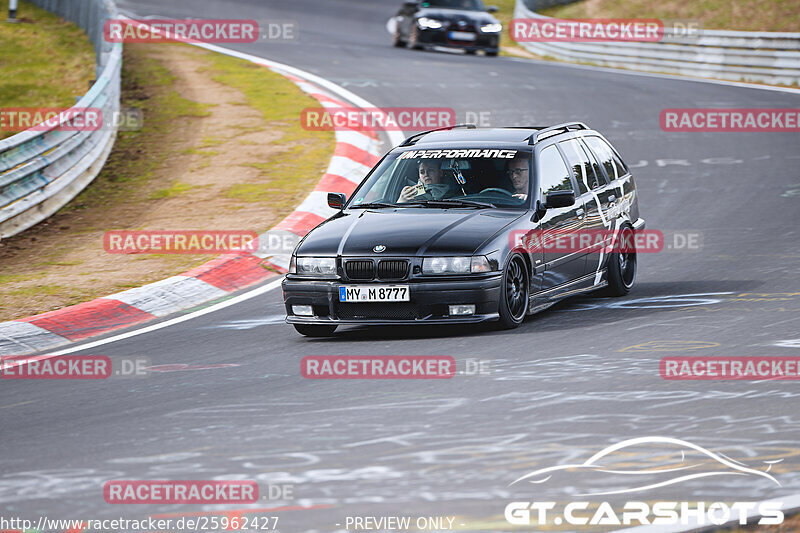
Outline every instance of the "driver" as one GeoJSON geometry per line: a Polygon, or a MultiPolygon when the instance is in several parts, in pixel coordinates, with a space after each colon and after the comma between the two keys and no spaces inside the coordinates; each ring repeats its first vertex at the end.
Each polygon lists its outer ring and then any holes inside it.
{"type": "Polygon", "coordinates": [[[431,199],[436,200],[443,198],[452,188],[448,185],[443,183],[444,177],[440,161],[433,159],[428,159],[420,161],[418,169],[418,185],[407,186],[402,189],[397,201],[397,203],[405,203],[415,200],[431,199]],[[425,193],[420,193],[420,185],[424,186],[425,193]]]}
{"type": "Polygon", "coordinates": [[[522,157],[516,157],[508,162],[507,173],[511,181],[514,188],[513,197],[523,200],[527,200],[528,195],[529,175],[529,165],[528,158],[522,157]]]}

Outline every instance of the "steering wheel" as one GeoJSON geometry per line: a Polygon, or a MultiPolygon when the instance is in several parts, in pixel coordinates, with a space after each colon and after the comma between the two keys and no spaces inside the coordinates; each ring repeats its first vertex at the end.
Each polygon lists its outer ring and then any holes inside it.
{"type": "Polygon", "coordinates": [[[478,194],[481,194],[489,192],[497,192],[502,193],[508,196],[513,196],[513,193],[505,189],[501,188],[488,188],[483,190],[478,194]]]}

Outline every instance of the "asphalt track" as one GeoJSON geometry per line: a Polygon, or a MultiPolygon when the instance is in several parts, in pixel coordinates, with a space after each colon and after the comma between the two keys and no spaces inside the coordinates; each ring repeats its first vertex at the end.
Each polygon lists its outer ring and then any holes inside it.
{"type": "Polygon", "coordinates": [[[512,59],[393,49],[383,25],[396,9],[397,1],[295,0],[288,2],[177,0],[168,3],[143,0],[119,3],[129,15],[297,21],[300,39],[290,43],[258,42],[232,48],[301,68],[340,84],[378,106],[445,106],[459,112],[490,112],[491,125],[536,125],[579,119],[607,135],[634,169],[647,228],[694,232],[702,236],[702,250],[641,254],[635,291],[623,299],[577,298],[529,319],[516,331],[502,332],[489,328],[344,328],[332,339],[310,341],[283,323],[280,289],[178,324],[82,352],[120,357],[145,356],[155,365],[177,365],[138,379],[98,381],[5,381],[0,389],[0,505],[5,516],[82,518],[131,517],[214,510],[187,506],[115,506],[104,503],[101,486],[108,479],[254,479],[263,485],[292,484],[294,500],[267,501],[260,507],[299,506],[310,509],[277,511],[281,531],[335,531],[343,528],[345,516],[411,515],[456,516],[459,529],[497,531],[510,529],[503,519],[504,506],[512,500],[571,500],[589,485],[613,489],[620,480],[593,481],[579,475],[569,482],[537,491],[509,483],[532,470],[582,460],[623,439],[657,435],[683,439],[760,468],[765,460],[784,459],[770,469],[780,484],[748,476],[699,479],[638,496],[648,500],[758,501],[800,493],[800,392],[796,382],[666,382],[658,376],[659,359],[668,355],[800,356],[800,236],[800,137],[790,133],[663,133],[658,125],[661,108],[800,108],[797,94],[512,59]],[[462,370],[467,358],[489,360],[490,373],[444,380],[312,381],[299,376],[303,355],[453,355],[462,370]]]}

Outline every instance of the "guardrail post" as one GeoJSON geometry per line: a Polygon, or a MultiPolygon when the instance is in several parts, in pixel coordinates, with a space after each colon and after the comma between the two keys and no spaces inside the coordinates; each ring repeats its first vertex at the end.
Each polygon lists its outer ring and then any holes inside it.
{"type": "Polygon", "coordinates": [[[18,4],[18,0],[10,0],[9,5],[9,17],[6,22],[14,23],[18,22],[16,16],[18,4]]]}

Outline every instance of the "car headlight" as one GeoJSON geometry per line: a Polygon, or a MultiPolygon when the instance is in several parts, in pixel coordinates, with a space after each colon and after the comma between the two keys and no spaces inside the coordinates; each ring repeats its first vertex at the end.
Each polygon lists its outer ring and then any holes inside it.
{"type": "Polygon", "coordinates": [[[420,17],[417,21],[420,28],[425,29],[438,29],[442,27],[443,23],[438,20],[426,17],[420,17]]]}
{"type": "Polygon", "coordinates": [[[502,24],[498,23],[491,23],[487,24],[483,24],[480,28],[483,33],[498,33],[502,31],[502,24]]]}
{"type": "Polygon", "coordinates": [[[295,257],[293,256],[290,263],[289,273],[300,275],[315,276],[336,276],[336,259],[323,257],[295,257]]]}
{"type": "Polygon", "coordinates": [[[472,257],[436,257],[424,258],[422,268],[423,274],[441,275],[444,274],[459,274],[478,273],[491,271],[491,267],[488,259],[484,256],[474,256],[472,257]]]}

